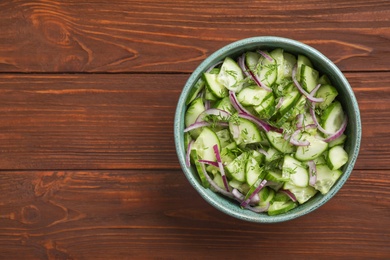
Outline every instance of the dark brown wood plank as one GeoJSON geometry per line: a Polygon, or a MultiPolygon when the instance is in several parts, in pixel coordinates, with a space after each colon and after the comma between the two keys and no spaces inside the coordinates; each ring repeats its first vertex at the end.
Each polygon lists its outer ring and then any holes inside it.
{"type": "Polygon", "coordinates": [[[207,56],[224,45],[239,39],[256,36],[271,35],[281,36],[300,40],[320,50],[332,60],[344,71],[372,71],[389,70],[388,50],[390,33],[390,2],[383,0],[370,1],[360,0],[345,0],[334,3],[318,0],[298,1],[284,1],[277,3],[273,1],[117,1],[113,4],[108,0],[88,1],[44,1],[14,0],[0,2],[0,71],[9,72],[190,72],[207,56]]]}
{"type": "Polygon", "coordinates": [[[264,257],[293,258],[299,259],[310,257],[318,259],[341,258],[353,258],[386,259],[390,254],[389,242],[390,222],[390,174],[389,170],[369,171],[355,170],[345,185],[333,199],[309,215],[291,221],[278,224],[258,224],[245,222],[226,216],[205,202],[188,183],[180,170],[133,170],[129,171],[48,171],[8,172],[2,171],[0,175],[0,199],[1,205],[0,238],[0,255],[2,259],[102,259],[108,256],[112,259],[156,258],[163,259],[169,258],[182,259],[189,255],[194,258],[204,257],[216,259],[245,257],[252,258],[257,254],[264,257]]]}
{"type": "MultiPolygon", "coordinates": [[[[0,169],[111,169],[179,169],[174,145],[173,124],[176,102],[189,75],[153,75],[141,74],[119,75],[22,75],[2,74],[0,78],[0,144],[1,150],[0,169]]],[[[363,136],[360,155],[356,165],[356,169],[389,169],[390,151],[389,131],[390,105],[390,73],[348,73],[346,75],[354,89],[360,106],[363,125],[363,136]]]]}

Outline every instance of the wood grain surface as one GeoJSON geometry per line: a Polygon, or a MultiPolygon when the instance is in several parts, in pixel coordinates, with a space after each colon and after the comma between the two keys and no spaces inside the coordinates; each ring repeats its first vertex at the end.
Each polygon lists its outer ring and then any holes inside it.
{"type": "Polygon", "coordinates": [[[385,0],[297,1],[126,1],[90,0],[82,1],[8,0],[0,3],[0,259],[257,259],[263,257],[274,259],[390,259],[390,57],[390,2],[385,0]],[[263,35],[273,35],[296,39],[315,47],[331,59],[344,72],[354,91],[359,104],[363,128],[363,135],[359,157],[350,178],[332,200],[310,214],[288,222],[264,225],[240,221],[223,214],[204,201],[189,184],[180,168],[174,147],[173,124],[176,102],[189,75],[203,59],[224,45],[243,38],[263,35]]]}

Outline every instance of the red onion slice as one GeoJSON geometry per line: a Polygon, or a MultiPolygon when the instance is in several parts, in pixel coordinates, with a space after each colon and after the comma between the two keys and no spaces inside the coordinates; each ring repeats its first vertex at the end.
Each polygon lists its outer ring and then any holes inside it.
{"type": "Polygon", "coordinates": [[[304,115],[302,114],[298,114],[296,118],[297,118],[297,123],[296,125],[297,129],[302,128],[303,126],[304,115]]]}
{"type": "Polygon", "coordinates": [[[260,207],[262,206],[254,206],[254,207],[247,205],[245,208],[252,211],[256,213],[259,213],[268,211],[270,204],[268,201],[265,205],[266,206],[260,207]]]}
{"type": "Polygon", "coordinates": [[[272,92],[272,89],[263,83],[257,74],[249,70],[249,73],[251,77],[255,82],[258,86],[264,89],[269,92],[272,92]]]}
{"type": "Polygon", "coordinates": [[[203,127],[212,125],[225,126],[225,127],[230,125],[229,124],[225,122],[218,122],[214,123],[210,122],[206,122],[202,121],[203,122],[196,122],[193,124],[184,129],[184,132],[188,132],[195,129],[203,127]]]}
{"type": "Polygon", "coordinates": [[[261,50],[257,50],[257,52],[263,56],[263,57],[272,62],[274,59],[269,55],[263,51],[261,50]]]}
{"type": "Polygon", "coordinates": [[[277,109],[279,109],[283,103],[284,102],[284,98],[282,97],[280,97],[276,106],[274,107],[277,109]]]}
{"type": "Polygon", "coordinates": [[[285,194],[294,202],[298,201],[297,200],[294,194],[289,190],[282,189],[280,190],[279,191],[285,194]]]}
{"type": "Polygon", "coordinates": [[[310,113],[314,122],[318,129],[318,130],[327,135],[330,135],[333,134],[327,131],[323,128],[322,127],[317,119],[316,115],[315,114],[314,106],[312,103],[309,107],[310,113]]]}
{"type": "Polygon", "coordinates": [[[300,84],[297,80],[296,77],[297,65],[295,65],[292,71],[292,77],[294,84],[298,89],[300,93],[304,95],[309,101],[319,103],[317,102],[322,102],[324,101],[323,98],[316,98],[312,96],[303,89],[300,84]]]}
{"type": "Polygon", "coordinates": [[[219,167],[218,163],[213,161],[201,159],[199,159],[198,162],[210,165],[217,167],[219,167]]]}
{"type": "Polygon", "coordinates": [[[346,129],[348,120],[346,115],[345,114],[344,119],[341,126],[339,130],[338,130],[333,134],[323,140],[323,141],[328,142],[330,142],[336,139],[342,135],[346,129]]]}
{"type": "Polygon", "coordinates": [[[257,194],[258,194],[259,191],[267,184],[267,180],[262,180],[260,184],[258,186],[247,199],[243,201],[240,205],[242,207],[246,207],[250,202],[253,197],[257,194]]]}
{"type": "Polygon", "coordinates": [[[234,195],[232,193],[225,190],[219,187],[211,178],[208,174],[203,163],[201,163],[201,165],[202,171],[205,176],[207,180],[214,189],[218,192],[227,197],[234,199],[234,195]]]}
{"type": "Polygon", "coordinates": [[[226,121],[230,118],[231,114],[228,112],[227,111],[215,108],[210,108],[205,110],[201,113],[200,113],[195,122],[200,122],[204,121],[204,118],[208,115],[213,115],[222,117],[221,119],[222,121],[226,121]],[[224,120],[225,119],[227,120],[224,120]]]}
{"type": "Polygon", "coordinates": [[[213,146],[214,153],[215,153],[218,165],[221,175],[226,191],[230,192],[229,185],[228,186],[227,176],[226,178],[224,167],[221,160],[220,154],[217,143],[216,145],[213,146]]]}
{"type": "Polygon", "coordinates": [[[310,186],[314,186],[316,182],[317,178],[317,171],[315,162],[312,160],[311,160],[307,162],[309,167],[309,184],[310,186]]]}
{"type": "Polygon", "coordinates": [[[186,157],[186,166],[189,168],[191,166],[190,159],[190,155],[194,142],[192,139],[188,144],[187,146],[186,157]]]}
{"type": "Polygon", "coordinates": [[[314,124],[310,124],[297,129],[291,136],[290,139],[290,143],[296,146],[309,146],[310,144],[310,142],[306,140],[298,140],[296,139],[297,135],[301,133],[302,131],[306,131],[307,129],[311,129],[316,128],[316,125],[314,124]]]}
{"type": "Polygon", "coordinates": [[[235,94],[235,92],[231,91],[229,91],[229,98],[234,108],[239,112],[249,114],[249,110],[248,112],[239,102],[235,94]]]}
{"type": "Polygon", "coordinates": [[[249,73],[247,68],[245,64],[245,53],[244,53],[238,58],[237,62],[238,60],[238,64],[245,75],[246,77],[250,77],[251,75],[249,73]]]}
{"type": "Polygon", "coordinates": [[[261,128],[266,132],[270,132],[268,131],[272,130],[272,127],[265,122],[261,120],[250,114],[243,113],[239,113],[238,116],[245,119],[249,120],[257,125],[261,128]]]}

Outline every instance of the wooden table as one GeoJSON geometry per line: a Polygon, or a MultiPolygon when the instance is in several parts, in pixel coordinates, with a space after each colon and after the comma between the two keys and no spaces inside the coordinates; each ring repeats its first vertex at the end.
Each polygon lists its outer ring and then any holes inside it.
{"type": "Polygon", "coordinates": [[[97,0],[93,1],[50,1],[8,0],[0,3],[0,259],[225,259],[260,259],[264,257],[282,259],[390,259],[390,39],[390,2],[386,0],[300,1],[124,1],[97,0]],[[363,125],[363,136],[360,154],[354,170],[346,184],[333,199],[314,212],[298,219],[278,224],[255,224],[228,217],[205,202],[190,185],[180,169],[174,146],[173,123],[176,102],[189,75],[203,59],[224,45],[244,37],[275,35],[299,40],[316,48],[329,57],[344,72],[355,92],[360,106],[363,125]]]}

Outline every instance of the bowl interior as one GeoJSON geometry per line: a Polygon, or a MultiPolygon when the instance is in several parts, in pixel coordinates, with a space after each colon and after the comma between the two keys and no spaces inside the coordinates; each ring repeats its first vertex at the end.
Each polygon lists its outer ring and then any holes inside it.
{"type": "Polygon", "coordinates": [[[347,180],[352,171],[359,152],[361,139],[361,124],[359,108],[354,94],[347,80],[339,69],[327,58],[317,50],[300,42],[285,38],[269,36],[250,38],[234,42],[222,48],[211,55],[201,63],[191,75],[183,89],[182,93],[179,99],[176,111],[174,125],[175,144],[178,157],[182,168],[186,176],[190,183],[206,201],[216,208],[227,214],[240,219],[252,222],[267,223],[281,222],[293,219],[306,214],[316,209],[333,197],[347,180]],[[322,74],[326,74],[337,89],[339,93],[337,99],[341,102],[348,117],[348,126],[346,130],[347,138],[345,148],[349,155],[349,160],[347,164],[343,166],[343,174],[336,183],[326,195],[318,194],[307,202],[284,214],[273,216],[269,216],[265,213],[255,213],[245,209],[241,209],[237,203],[211,191],[210,189],[205,189],[200,183],[195,167],[187,168],[185,164],[184,129],[184,117],[186,109],[185,102],[190,90],[202,74],[207,68],[228,56],[235,58],[246,51],[260,49],[271,50],[279,47],[295,55],[302,54],[308,57],[312,62],[314,67],[322,74]]]}

